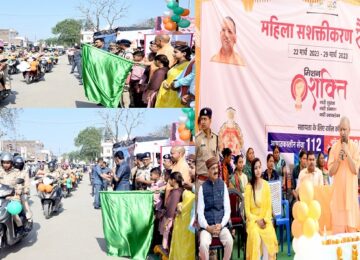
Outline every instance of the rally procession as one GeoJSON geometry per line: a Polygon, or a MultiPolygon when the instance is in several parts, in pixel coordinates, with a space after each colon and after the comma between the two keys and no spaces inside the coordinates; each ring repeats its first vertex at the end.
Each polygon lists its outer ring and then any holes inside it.
{"type": "Polygon", "coordinates": [[[136,0],[63,0],[55,5],[38,0],[26,7],[21,0],[2,3],[0,26],[0,259],[12,260],[43,259],[95,260],[118,259],[151,260],[321,260],[360,260],[360,102],[360,0],[136,0]]]}

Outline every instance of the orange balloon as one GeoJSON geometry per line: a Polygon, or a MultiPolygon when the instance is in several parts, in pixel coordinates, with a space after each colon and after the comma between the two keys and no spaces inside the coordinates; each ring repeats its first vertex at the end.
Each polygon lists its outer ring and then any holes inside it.
{"type": "Polygon", "coordinates": [[[38,186],[38,190],[41,192],[45,192],[45,187],[46,185],[42,183],[41,182],[38,186]]]}
{"type": "Polygon", "coordinates": [[[165,24],[165,29],[169,31],[173,31],[176,30],[177,26],[178,25],[174,22],[170,22],[172,21],[169,22],[165,24]]]}
{"type": "Polygon", "coordinates": [[[49,193],[52,192],[53,188],[53,186],[51,185],[45,185],[45,192],[49,193]]]}
{"type": "Polygon", "coordinates": [[[187,126],[183,123],[179,124],[178,128],[178,132],[181,133],[186,127],[187,126]]]}
{"type": "Polygon", "coordinates": [[[291,226],[292,233],[295,238],[297,238],[301,236],[303,231],[303,227],[301,222],[296,219],[295,218],[291,226]]]}
{"type": "Polygon", "coordinates": [[[309,211],[309,209],[306,203],[302,201],[301,202],[300,200],[299,205],[296,212],[297,216],[297,218],[300,222],[304,222],[308,217],[309,211]]]}
{"type": "Polygon", "coordinates": [[[168,22],[172,21],[171,20],[171,17],[168,16],[162,19],[164,20],[162,21],[165,26],[168,22]]]}
{"type": "Polygon", "coordinates": [[[190,10],[188,9],[184,9],[183,14],[182,12],[181,16],[188,16],[190,14],[190,10]]]}
{"type": "Polygon", "coordinates": [[[191,131],[187,129],[184,129],[180,134],[180,139],[184,141],[186,141],[190,140],[191,136],[191,131]]]}
{"type": "Polygon", "coordinates": [[[298,219],[298,214],[297,212],[300,205],[300,201],[297,201],[293,206],[292,211],[293,217],[294,219],[298,219]]]}

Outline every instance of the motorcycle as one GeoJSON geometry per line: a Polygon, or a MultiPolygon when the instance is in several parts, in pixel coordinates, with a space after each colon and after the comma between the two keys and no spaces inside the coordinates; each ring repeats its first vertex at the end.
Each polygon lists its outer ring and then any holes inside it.
{"type": "Polygon", "coordinates": [[[22,61],[17,67],[23,74],[23,76],[27,84],[29,84],[32,82],[38,81],[44,78],[45,73],[44,72],[40,72],[41,70],[39,64],[39,62],[34,58],[29,58],[28,61],[22,61]]]}
{"type": "Polygon", "coordinates": [[[44,71],[46,73],[51,71],[53,66],[52,61],[50,57],[45,57],[45,56],[41,58],[40,64],[42,71],[44,71]]]}
{"type": "Polygon", "coordinates": [[[63,197],[66,198],[70,196],[71,195],[72,187],[72,182],[70,178],[65,177],[62,182],[61,184],[61,188],[63,193],[63,197]]]}
{"type": "MultiPolygon", "coordinates": [[[[7,185],[0,184],[0,248],[3,248],[14,245],[24,238],[31,232],[32,227],[31,223],[30,226],[26,218],[23,209],[19,215],[24,227],[25,226],[29,226],[29,228],[25,229],[24,232],[20,232],[21,228],[17,228],[12,215],[8,212],[7,207],[12,200],[7,199],[15,194],[15,189],[7,185]]],[[[24,179],[17,179],[15,184],[24,184],[24,179]]]]}
{"type": "Polygon", "coordinates": [[[10,83],[10,89],[5,89],[4,72],[0,71],[0,85],[3,86],[4,90],[0,91],[0,101],[4,100],[10,96],[12,92],[11,91],[11,79],[9,74],[8,76],[8,80],[10,83]]]}
{"type": "Polygon", "coordinates": [[[19,65],[19,63],[18,59],[14,56],[12,56],[12,58],[11,56],[9,60],[8,58],[8,74],[12,75],[15,74],[19,73],[19,70],[17,69],[17,65],[19,65]]]}
{"type": "Polygon", "coordinates": [[[51,176],[46,176],[43,180],[44,190],[40,185],[42,184],[39,184],[38,189],[39,190],[38,195],[41,201],[42,206],[44,215],[46,219],[50,218],[50,217],[54,212],[58,212],[61,206],[62,191],[61,188],[56,181],[56,179],[51,176]]]}

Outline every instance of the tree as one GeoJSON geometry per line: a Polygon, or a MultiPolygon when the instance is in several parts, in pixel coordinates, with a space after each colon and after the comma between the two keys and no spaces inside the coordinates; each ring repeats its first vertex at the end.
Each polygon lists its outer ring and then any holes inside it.
{"type": "Polygon", "coordinates": [[[155,18],[152,18],[148,19],[141,21],[140,22],[133,25],[135,27],[143,27],[154,28],[155,26],[155,18]]]}
{"type": "Polygon", "coordinates": [[[53,46],[58,45],[58,38],[56,37],[50,37],[52,38],[45,39],[45,42],[47,46],[53,46]]]}
{"type": "Polygon", "coordinates": [[[17,122],[17,120],[20,110],[18,109],[11,109],[7,108],[3,107],[5,108],[0,108],[0,139],[3,135],[4,137],[7,133],[7,131],[15,131],[15,127],[17,122]]]}
{"type": "Polygon", "coordinates": [[[154,131],[150,133],[149,132],[149,136],[160,137],[170,138],[171,136],[172,129],[172,125],[170,124],[168,125],[166,125],[161,127],[154,131]]]}
{"type": "Polygon", "coordinates": [[[108,29],[112,29],[115,22],[126,16],[127,11],[129,7],[125,1],[113,0],[85,0],[86,3],[82,3],[78,8],[84,15],[86,17],[86,21],[90,24],[94,25],[94,28],[96,31],[100,31],[100,27],[101,17],[107,21],[110,28],[108,29]]]}
{"type": "Polygon", "coordinates": [[[58,39],[58,42],[68,46],[74,45],[76,43],[80,43],[81,35],[82,24],[81,20],[70,19],[66,19],[56,24],[56,26],[52,29],[52,33],[56,35],[59,35],[57,39],[58,39]]]}
{"type": "Polygon", "coordinates": [[[89,161],[94,159],[100,156],[101,152],[101,148],[102,130],[101,128],[89,127],[85,128],[87,129],[82,130],[74,140],[75,146],[80,148],[79,153],[79,158],[84,159],[89,161]]]}
{"type": "Polygon", "coordinates": [[[104,122],[105,126],[106,138],[115,142],[119,142],[119,127],[122,126],[126,132],[127,140],[130,140],[132,131],[137,127],[142,124],[142,120],[146,110],[144,109],[119,109],[115,111],[110,110],[100,111],[99,115],[104,122]]]}

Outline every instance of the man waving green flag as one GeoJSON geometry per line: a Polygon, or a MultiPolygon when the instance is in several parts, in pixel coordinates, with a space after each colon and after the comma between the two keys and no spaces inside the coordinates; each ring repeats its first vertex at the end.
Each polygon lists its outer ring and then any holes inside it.
{"type": "Polygon", "coordinates": [[[98,103],[110,108],[117,108],[121,98],[126,79],[132,68],[133,63],[130,61],[115,55],[86,44],[82,48],[83,80],[86,97],[91,101],[98,103]]]}

